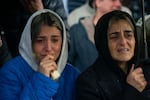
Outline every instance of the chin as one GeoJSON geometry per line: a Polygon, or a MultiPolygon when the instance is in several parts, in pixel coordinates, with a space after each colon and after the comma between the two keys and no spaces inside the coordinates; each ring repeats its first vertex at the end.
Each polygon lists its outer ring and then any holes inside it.
{"type": "Polygon", "coordinates": [[[125,58],[121,57],[123,58],[117,59],[120,60],[122,62],[127,62],[131,60],[131,58],[125,58]]]}
{"type": "Polygon", "coordinates": [[[114,57],[115,60],[121,62],[127,62],[131,60],[132,58],[132,56],[121,56],[117,57],[114,57]]]}

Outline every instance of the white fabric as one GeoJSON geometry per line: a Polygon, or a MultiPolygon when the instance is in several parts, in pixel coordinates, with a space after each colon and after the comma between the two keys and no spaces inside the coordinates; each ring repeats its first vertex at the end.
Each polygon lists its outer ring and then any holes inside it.
{"type": "Polygon", "coordinates": [[[31,23],[34,17],[42,13],[48,12],[54,14],[60,21],[63,27],[63,37],[62,50],[57,64],[58,66],[58,72],[61,73],[63,71],[67,61],[68,53],[68,46],[66,36],[65,26],[63,22],[59,16],[54,12],[50,10],[46,9],[42,9],[44,10],[40,10],[34,13],[29,19],[22,33],[22,34],[19,46],[19,50],[20,54],[27,62],[34,70],[37,70],[38,66],[39,66],[36,61],[33,55],[31,41],[31,23]]]}

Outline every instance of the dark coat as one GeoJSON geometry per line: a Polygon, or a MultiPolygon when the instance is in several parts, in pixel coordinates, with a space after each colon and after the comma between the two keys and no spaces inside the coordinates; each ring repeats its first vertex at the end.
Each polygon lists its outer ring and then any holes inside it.
{"type": "MultiPolygon", "coordinates": [[[[85,19],[81,19],[78,24],[76,24],[71,27],[69,32],[70,36],[70,41],[69,56],[68,60],[69,62],[70,63],[78,68],[81,72],[83,71],[92,64],[94,63],[97,58],[98,54],[98,53],[93,42],[90,41],[87,30],[81,21],[85,19]]],[[[93,24],[91,21],[89,26],[92,26],[93,24]]],[[[89,24],[88,22],[87,24],[89,24]]]]}
{"type": "MultiPolygon", "coordinates": [[[[102,59],[98,59],[96,63],[92,66],[90,67],[78,77],[77,82],[77,100],[150,100],[150,98],[149,99],[144,97],[143,94],[147,95],[147,97],[149,92],[150,94],[150,91],[150,90],[146,90],[141,93],[134,88],[128,84],[126,82],[126,76],[122,70],[116,67],[117,68],[110,68],[112,67],[108,66],[108,63],[102,61],[102,59]]],[[[149,93],[149,97],[150,95],[149,93]]]]}
{"type": "MultiPolygon", "coordinates": [[[[101,17],[101,18],[98,22],[95,29],[95,44],[99,54],[99,56],[95,63],[90,67],[86,70],[78,77],[76,85],[77,93],[76,98],[77,96],[77,100],[150,100],[150,92],[149,83],[147,86],[144,90],[143,92],[139,92],[138,90],[131,86],[132,85],[127,84],[126,79],[128,73],[131,67],[131,63],[132,64],[136,63],[137,59],[136,60],[137,46],[138,46],[136,42],[134,56],[133,57],[129,62],[128,60],[128,71],[126,75],[120,68],[116,62],[116,61],[113,60],[109,52],[107,40],[107,33],[109,22],[109,21],[113,16],[117,16],[118,19],[130,20],[134,27],[134,29],[136,29],[135,24],[132,18],[127,13],[120,11],[113,11],[101,17]]],[[[145,75],[150,78],[150,69],[149,72],[144,72],[144,76],[145,75]]],[[[137,41],[136,34],[136,30],[134,30],[134,34],[135,40],[137,41]]]]}

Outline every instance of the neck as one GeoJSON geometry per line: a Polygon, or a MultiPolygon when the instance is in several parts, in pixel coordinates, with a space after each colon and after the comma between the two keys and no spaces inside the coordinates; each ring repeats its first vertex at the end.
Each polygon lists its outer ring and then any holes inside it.
{"type": "Polygon", "coordinates": [[[125,62],[119,62],[118,64],[120,68],[121,68],[123,72],[127,73],[127,63],[125,62]]]}
{"type": "Polygon", "coordinates": [[[101,11],[96,10],[95,14],[93,18],[93,22],[95,26],[96,25],[100,17],[102,17],[103,14],[99,12],[101,11]]]}

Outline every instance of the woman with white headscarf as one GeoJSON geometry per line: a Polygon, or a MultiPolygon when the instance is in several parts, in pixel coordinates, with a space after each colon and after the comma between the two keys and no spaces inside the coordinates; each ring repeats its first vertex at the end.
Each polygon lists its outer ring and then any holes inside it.
{"type": "Polygon", "coordinates": [[[4,65],[0,71],[0,99],[5,100],[19,100],[51,100],[49,99],[58,100],[73,100],[74,98],[74,82],[77,76],[78,76],[78,72],[72,65],[68,64],[67,63],[68,51],[68,47],[66,33],[64,24],[60,17],[55,13],[49,10],[44,9],[36,12],[30,17],[24,29],[19,46],[19,53],[21,54],[4,65]]]}

